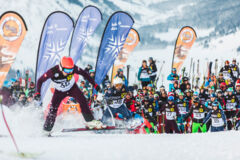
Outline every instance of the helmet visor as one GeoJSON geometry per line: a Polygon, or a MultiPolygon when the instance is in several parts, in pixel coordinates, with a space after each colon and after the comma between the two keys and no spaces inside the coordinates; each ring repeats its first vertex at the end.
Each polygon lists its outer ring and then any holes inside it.
{"type": "Polygon", "coordinates": [[[66,73],[72,73],[73,72],[73,68],[71,69],[63,68],[63,71],[66,73]]]}

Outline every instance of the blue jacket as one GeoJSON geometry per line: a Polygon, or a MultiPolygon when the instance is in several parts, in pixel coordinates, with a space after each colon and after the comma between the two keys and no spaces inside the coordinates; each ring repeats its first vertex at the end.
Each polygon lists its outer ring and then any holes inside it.
{"type": "MultiPolygon", "coordinates": [[[[204,124],[210,119],[212,114],[214,111],[215,110],[210,110],[207,114],[207,115],[203,121],[203,125],[204,124]]],[[[225,125],[226,123],[226,117],[223,111],[224,110],[219,109],[216,111],[220,110],[220,113],[222,118],[224,122],[225,125]]]]}

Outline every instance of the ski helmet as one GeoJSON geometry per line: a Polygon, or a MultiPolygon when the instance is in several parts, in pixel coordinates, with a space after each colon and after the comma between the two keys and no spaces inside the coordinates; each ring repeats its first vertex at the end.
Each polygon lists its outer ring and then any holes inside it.
{"type": "Polygon", "coordinates": [[[236,82],[235,87],[239,87],[240,85],[240,80],[239,78],[236,82]]]}
{"type": "Polygon", "coordinates": [[[188,81],[190,79],[187,77],[183,77],[183,81],[188,81]]]}
{"type": "Polygon", "coordinates": [[[123,72],[123,69],[121,68],[120,67],[117,71],[118,73],[123,72]]]}
{"type": "Polygon", "coordinates": [[[210,96],[210,98],[216,98],[215,92],[214,94],[213,92],[210,96]]]}
{"type": "Polygon", "coordinates": [[[178,95],[179,96],[184,96],[184,93],[183,92],[179,92],[178,95]]]}
{"type": "Polygon", "coordinates": [[[168,101],[174,101],[174,97],[173,96],[169,96],[168,99],[168,101]]]}
{"type": "Polygon", "coordinates": [[[90,72],[88,73],[92,73],[96,72],[92,69],[88,71],[90,72]]]}
{"type": "Polygon", "coordinates": [[[172,68],[172,72],[176,72],[176,68],[172,68]]]}
{"type": "Polygon", "coordinates": [[[200,100],[199,97],[195,97],[197,98],[194,98],[193,102],[195,103],[199,103],[200,100]]]}
{"type": "Polygon", "coordinates": [[[113,84],[114,86],[118,84],[123,84],[123,80],[121,78],[117,77],[116,77],[113,82],[113,84]]]}
{"type": "Polygon", "coordinates": [[[212,104],[212,106],[218,106],[218,102],[216,101],[215,100],[212,104]]]}
{"type": "Polygon", "coordinates": [[[199,94],[196,90],[193,94],[193,96],[199,96],[199,94]]]}
{"type": "Polygon", "coordinates": [[[233,92],[233,88],[231,87],[230,86],[227,90],[227,92],[233,92]]]}
{"type": "Polygon", "coordinates": [[[73,70],[74,66],[74,62],[72,58],[71,57],[67,57],[66,56],[62,57],[61,61],[60,66],[63,72],[64,71],[66,73],[71,73],[73,70]]]}
{"type": "Polygon", "coordinates": [[[227,60],[226,59],[225,64],[229,64],[229,61],[227,60]]]}

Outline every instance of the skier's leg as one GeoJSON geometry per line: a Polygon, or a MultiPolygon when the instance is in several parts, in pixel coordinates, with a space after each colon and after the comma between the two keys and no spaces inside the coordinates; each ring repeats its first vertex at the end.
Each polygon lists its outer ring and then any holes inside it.
{"type": "Polygon", "coordinates": [[[51,101],[51,104],[48,115],[47,114],[46,120],[44,124],[44,130],[49,131],[51,131],[54,125],[57,114],[58,108],[62,100],[66,97],[66,93],[64,92],[62,92],[55,90],[54,94],[51,101]]]}
{"type": "Polygon", "coordinates": [[[116,112],[115,113],[115,109],[108,106],[104,112],[102,119],[102,123],[106,125],[108,125],[112,124],[114,127],[115,123],[116,122],[111,122],[114,121],[113,116],[116,112]]]}
{"type": "Polygon", "coordinates": [[[123,105],[121,105],[118,109],[117,107],[117,112],[121,114],[122,114],[123,117],[127,119],[127,120],[131,118],[131,114],[129,110],[128,109],[124,103],[123,105]]]}
{"type": "Polygon", "coordinates": [[[173,131],[174,129],[175,133],[180,133],[180,132],[177,125],[176,121],[173,120],[171,123],[172,123],[173,131]]]}
{"type": "Polygon", "coordinates": [[[206,133],[207,132],[207,128],[205,123],[201,128],[200,126],[200,129],[202,133],[206,133]]]}
{"type": "Polygon", "coordinates": [[[193,122],[192,129],[192,133],[197,133],[200,126],[200,124],[198,123],[193,122]]]}
{"type": "Polygon", "coordinates": [[[232,126],[231,117],[231,111],[226,111],[225,113],[227,121],[227,129],[230,130],[231,130],[232,126]]]}
{"type": "Polygon", "coordinates": [[[165,120],[165,131],[166,133],[170,133],[170,131],[169,120],[165,120]]]}
{"type": "Polygon", "coordinates": [[[76,83],[71,89],[69,95],[70,96],[74,98],[77,102],[78,103],[80,104],[82,114],[86,122],[92,121],[94,118],[88,106],[86,98],[84,96],[80,90],[77,86],[76,83]]]}

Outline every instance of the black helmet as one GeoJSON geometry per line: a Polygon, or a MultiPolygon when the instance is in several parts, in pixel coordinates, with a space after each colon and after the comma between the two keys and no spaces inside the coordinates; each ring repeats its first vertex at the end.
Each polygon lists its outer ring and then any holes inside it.
{"type": "Polygon", "coordinates": [[[200,100],[199,97],[195,97],[197,98],[194,98],[193,102],[195,103],[199,103],[200,100]]]}
{"type": "Polygon", "coordinates": [[[183,80],[184,81],[188,81],[190,79],[187,77],[183,77],[182,81],[183,80]]]}

